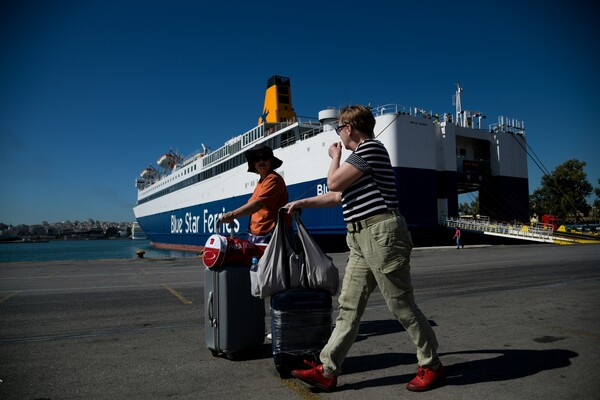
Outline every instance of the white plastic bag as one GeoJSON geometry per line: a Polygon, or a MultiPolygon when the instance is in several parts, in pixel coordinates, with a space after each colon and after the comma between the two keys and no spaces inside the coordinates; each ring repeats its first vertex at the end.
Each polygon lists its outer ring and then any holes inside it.
{"type": "Polygon", "coordinates": [[[256,268],[251,268],[250,273],[252,295],[263,299],[286,289],[294,287],[300,287],[300,279],[302,266],[304,262],[303,258],[296,254],[294,247],[290,242],[288,233],[288,229],[285,223],[284,216],[286,211],[282,208],[279,212],[277,225],[271,239],[258,263],[256,268]]]}
{"type": "Polygon", "coordinates": [[[298,213],[294,214],[300,240],[297,246],[290,242],[291,238],[284,220],[285,208],[279,211],[277,227],[263,255],[260,259],[256,268],[250,269],[252,295],[261,298],[266,298],[287,289],[301,287],[326,290],[332,295],[337,294],[339,286],[339,274],[331,258],[324,253],[309,234],[298,213]]]}
{"type": "Polygon", "coordinates": [[[332,258],[325,254],[310,235],[297,212],[294,216],[299,236],[304,254],[304,265],[302,269],[302,279],[301,277],[302,286],[314,289],[321,289],[326,291],[333,295],[337,294],[339,287],[339,273],[337,268],[334,264],[332,258]]]}

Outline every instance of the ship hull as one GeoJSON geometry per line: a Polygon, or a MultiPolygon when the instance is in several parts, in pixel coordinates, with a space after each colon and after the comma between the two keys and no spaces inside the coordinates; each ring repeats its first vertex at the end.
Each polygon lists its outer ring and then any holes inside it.
{"type": "MultiPolygon", "coordinates": [[[[246,203],[251,195],[247,194],[228,199],[190,206],[144,217],[138,218],[138,222],[150,239],[153,246],[159,248],[188,251],[202,251],[205,243],[212,234],[230,235],[231,226],[217,226],[216,222],[219,214],[238,207],[246,203]]],[[[401,212],[404,216],[411,231],[415,245],[422,246],[442,244],[448,242],[446,236],[448,232],[438,219],[438,182],[454,174],[441,174],[434,171],[409,168],[394,168],[401,212]]],[[[311,233],[319,244],[330,251],[344,251],[346,228],[342,215],[341,207],[323,209],[303,209],[302,218],[311,233]]],[[[288,186],[290,200],[322,194],[326,177],[321,179],[288,186]]],[[[248,231],[249,217],[244,217],[236,220],[233,230],[235,236],[245,237],[248,231]]],[[[515,187],[527,185],[526,179],[513,178],[509,180],[515,187]]],[[[459,205],[455,204],[454,209],[459,205]]]]}

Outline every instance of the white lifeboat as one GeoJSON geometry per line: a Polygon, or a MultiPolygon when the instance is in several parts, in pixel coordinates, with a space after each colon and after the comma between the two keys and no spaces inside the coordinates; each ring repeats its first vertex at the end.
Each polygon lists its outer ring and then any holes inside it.
{"type": "Polygon", "coordinates": [[[157,164],[161,167],[165,169],[174,169],[176,165],[180,164],[183,160],[182,156],[176,152],[171,149],[169,152],[163,155],[158,159],[157,164]]]}
{"type": "Polygon", "coordinates": [[[170,168],[175,162],[175,158],[172,154],[168,153],[163,155],[158,159],[157,163],[160,167],[165,168],[169,167],[170,168]]]}
{"type": "Polygon", "coordinates": [[[140,175],[143,179],[147,180],[155,178],[157,175],[157,171],[152,167],[148,167],[143,170],[140,175]]]}

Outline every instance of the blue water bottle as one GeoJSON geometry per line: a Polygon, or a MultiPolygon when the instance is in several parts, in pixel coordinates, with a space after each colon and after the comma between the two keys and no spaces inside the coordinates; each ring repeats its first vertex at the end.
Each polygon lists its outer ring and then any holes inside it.
{"type": "Polygon", "coordinates": [[[258,267],[258,258],[253,256],[250,270],[253,271],[257,271],[258,267]]]}

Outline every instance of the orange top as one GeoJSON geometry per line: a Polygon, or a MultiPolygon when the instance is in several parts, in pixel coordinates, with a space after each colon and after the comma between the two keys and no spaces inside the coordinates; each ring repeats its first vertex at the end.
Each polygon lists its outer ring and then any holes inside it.
{"type": "MultiPolygon", "coordinates": [[[[273,170],[263,178],[259,180],[258,184],[248,202],[259,200],[267,207],[263,208],[251,215],[250,222],[250,232],[255,235],[263,236],[270,232],[276,226],[279,209],[288,204],[288,194],[285,182],[281,176],[273,170]]],[[[286,220],[291,226],[291,217],[286,213],[286,220]]]]}

